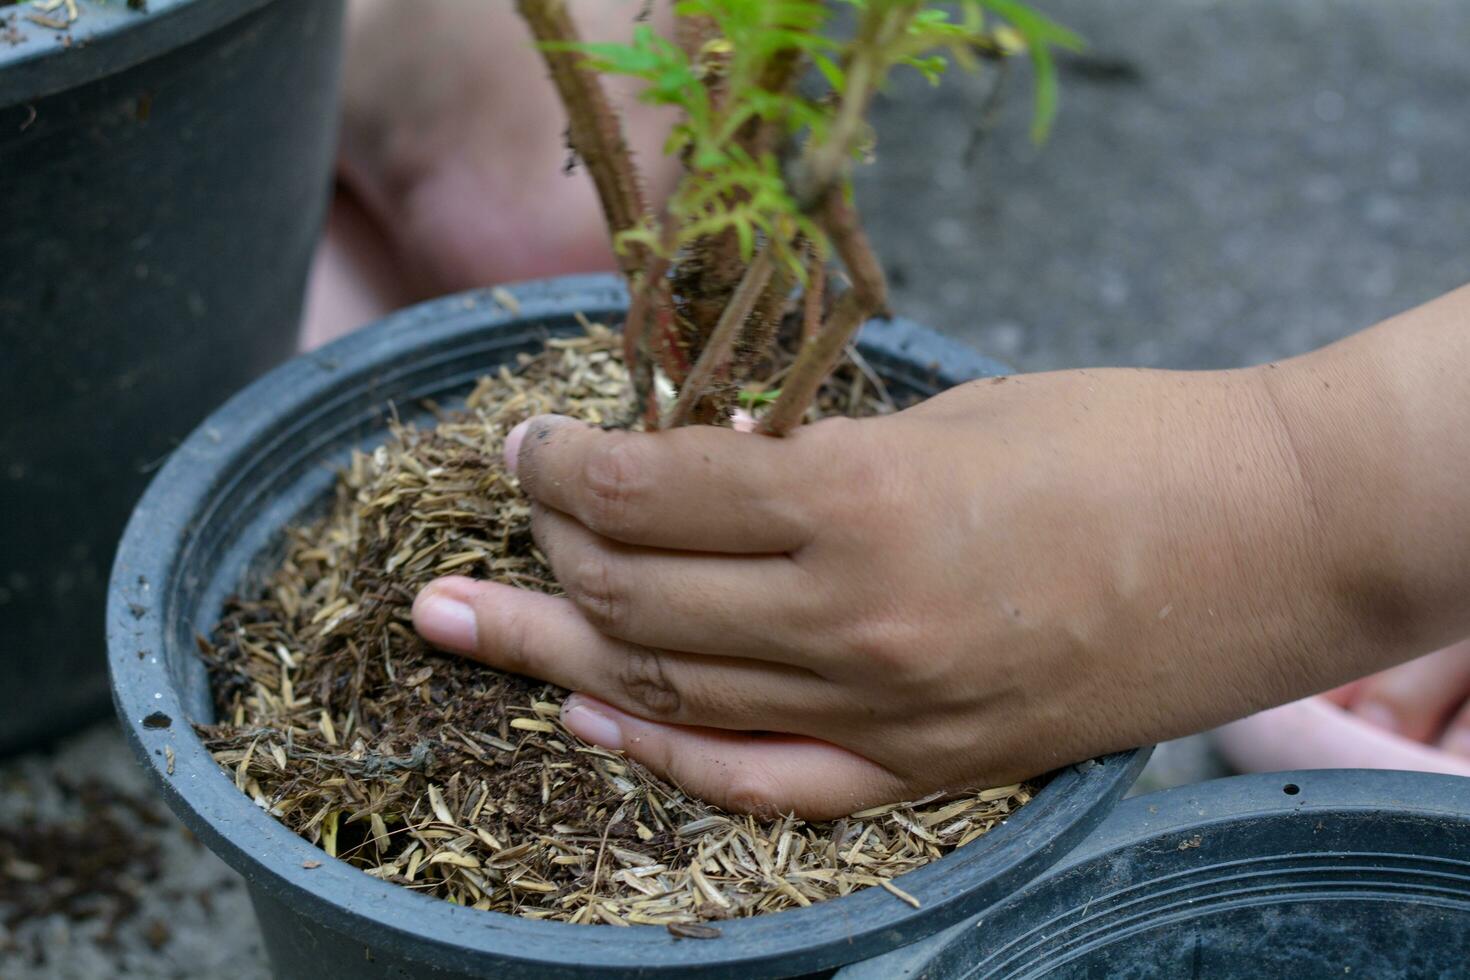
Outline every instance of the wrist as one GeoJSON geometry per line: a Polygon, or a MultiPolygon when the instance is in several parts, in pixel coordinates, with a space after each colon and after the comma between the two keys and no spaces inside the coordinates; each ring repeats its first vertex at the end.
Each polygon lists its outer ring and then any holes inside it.
{"type": "Polygon", "coordinates": [[[1272,423],[1295,476],[1294,483],[1309,548],[1316,554],[1314,592],[1330,608],[1342,655],[1338,668],[1350,666],[1354,674],[1376,670],[1432,648],[1436,641],[1436,610],[1423,591],[1427,570],[1413,543],[1412,466],[1405,467],[1411,443],[1404,428],[1405,413],[1400,393],[1375,344],[1361,343],[1333,346],[1287,361],[1254,369],[1270,406],[1272,423]]]}

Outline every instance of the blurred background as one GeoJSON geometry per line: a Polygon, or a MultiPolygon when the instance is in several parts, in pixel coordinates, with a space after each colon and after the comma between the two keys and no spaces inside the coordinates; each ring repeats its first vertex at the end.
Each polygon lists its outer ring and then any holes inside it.
{"type": "MultiPolygon", "coordinates": [[[[878,157],[858,178],[859,203],[891,277],[896,309],[1026,370],[1102,365],[1218,369],[1300,354],[1470,281],[1470,130],[1464,111],[1470,86],[1470,4],[1447,0],[1037,0],[1036,6],[1087,38],[1087,53],[1062,59],[1060,115],[1045,146],[1029,141],[1029,80],[1020,65],[993,104],[990,79],[953,78],[937,89],[906,77],[877,105],[878,157]]],[[[150,789],[96,697],[74,714],[35,707],[39,694],[11,681],[54,653],[45,633],[5,629],[0,638],[8,685],[44,722],[0,761],[0,977],[265,977],[268,971],[241,882],[180,827],[150,789]]],[[[43,194],[10,193],[35,165],[36,135],[53,92],[24,99],[26,52],[131,13],[118,1],[81,5],[77,23],[52,27],[27,16],[39,8],[0,5],[0,237],[9,266],[0,272],[0,377],[67,369],[68,342],[17,299],[41,277],[58,277],[63,245],[19,251],[37,222],[69,242],[90,233],[53,217],[85,178],[50,181],[43,194]]],[[[339,248],[318,253],[311,312],[316,340],[416,296],[485,282],[482,267],[421,262],[371,241],[395,206],[368,167],[434,160],[436,131],[391,137],[351,113],[363,111],[349,94],[344,143],[354,162],[342,170],[333,221],[339,248]]],[[[298,302],[323,207],[333,128],[265,102],[212,122],[227,140],[232,127],[257,126],[226,169],[248,183],[276,157],[305,183],[296,211],[302,239],[274,243],[267,259],[232,257],[232,280],[270,272],[291,306],[298,302]],[[280,151],[271,150],[271,110],[302,131],[280,151]]],[[[92,625],[77,661],[101,677],[100,584],[106,558],[94,551],[67,560],[95,589],[64,595],[50,615],[92,625]]],[[[1149,789],[1206,778],[1224,771],[1205,737],[1164,746],[1144,780],[1149,789]]],[[[515,220],[482,222],[487,257],[513,250],[547,218],[513,181],[497,190],[515,220]]],[[[474,0],[405,0],[394,5],[403,31],[447,29],[473,38],[474,0]]],[[[264,12],[255,42],[278,53],[314,0],[250,1],[264,12]]],[[[176,410],[174,440],[245,379],[223,377],[217,355],[188,411],[176,410]]],[[[32,472],[0,458],[9,526],[29,519],[20,502],[45,494],[32,472]]],[[[0,616],[17,617],[23,589],[12,579],[32,561],[33,546],[6,536],[0,616]]],[[[347,83],[371,94],[373,81],[353,57],[397,67],[360,28],[348,48],[347,83]]],[[[161,322],[185,314],[207,320],[230,304],[201,289],[148,314],[161,322]]],[[[33,408],[6,385],[0,447],[19,446],[33,408]]],[[[189,50],[216,78],[247,55],[249,43],[239,40],[189,50]]],[[[289,349],[296,319],[273,299],[253,308],[289,349]]],[[[561,150],[529,152],[513,126],[502,130],[504,154],[532,166],[561,150]]],[[[549,254],[579,268],[599,263],[598,251],[558,244],[549,254]]],[[[317,84],[335,100],[331,59],[293,84],[317,84]]],[[[107,92],[148,117],[172,89],[163,81],[145,111],[132,93],[107,92]]],[[[136,209],[143,174],[108,190],[136,209]]],[[[165,209],[184,178],[172,178],[144,204],[165,209]]],[[[140,489],[155,459],[128,460],[140,489]]],[[[365,2],[359,25],[383,17],[384,5],[365,2]]],[[[108,167],[110,155],[98,152],[75,172],[108,167]]],[[[188,1],[152,0],[152,18],[188,1]]],[[[475,237],[426,247],[479,248],[475,237]]],[[[128,292],[99,299],[115,307],[134,303],[128,292]]],[[[331,28],[318,26],[317,45],[336,45],[331,28]]],[[[274,358],[267,351],[245,362],[255,371],[274,358]]],[[[404,97],[410,115],[434,101],[404,97]]],[[[492,31],[475,43],[504,44],[492,31]]]]}

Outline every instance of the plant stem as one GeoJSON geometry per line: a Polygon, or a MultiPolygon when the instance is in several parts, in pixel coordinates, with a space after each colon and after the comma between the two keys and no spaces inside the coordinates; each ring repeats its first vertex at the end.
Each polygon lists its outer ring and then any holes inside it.
{"type": "Polygon", "coordinates": [[[803,344],[811,341],[819,334],[826,288],[826,266],[820,253],[814,245],[809,245],[807,260],[807,283],[803,296],[802,323],[801,339],[803,344]]]}
{"type": "Polygon", "coordinates": [[[839,187],[830,191],[814,217],[826,232],[847,273],[853,290],[874,315],[886,308],[888,299],[886,279],[881,265],[864,232],[855,206],[849,198],[849,188],[839,187]]]}
{"type": "MultiPolygon", "coordinates": [[[[745,327],[737,340],[732,371],[737,380],[748,379],[755,367],[769,354],[797,282],[797,278],[789,263],[777,261],[768,285],[746,321],[745,327]]],[[[805,246],[805,239],[799,235],[788,247],[793,251],[798,251],[805,246]]]]}
{"type": "Polygon", "coordinates": [[[669,274],[677,247],[678,227],[666,209],[660,219],[661,230],[659,248],[649,258],[647,268],[630,283],[631,296],[623,331],[623,355],[634,385],[635,418],[641,414],[649,431],[659,429],[659,413],[654,381],[654,361],[661,360],[667,374],[676,381],[683,378],[687,372],[687,356],[678,346],[679,340],[673,329],[674,310],[669,274]],[[655,341],[660,342],[661,359],[655,357],[655,341]]]}
{"type": "MultiPolygon", "coordinates": [[[[682,320],[679,326],[688,349],[700,353],[709,342],[749,264],[742,258],[738,235],[729,229],[702,237],[688,245],[674,275],[682,320]]],[[[676,39],[692,60],[702,61],[708,70],[702,82],[713,105],[721,106],[730,98],[729,79],[723,68],[730,55],[710,54],[708,43],[721,37],[712,19],[682,14],[677,19],[676,39]]],[[[789,94],[806,62],[800,49],[792,46],[771,56],[755,83],[759,89],[778,95],[789,94]]],[[[785,120],[751,118],[728,136],[754,159],[775,152],[786,130],[785,120]]],[[[697,402],[689,417],[694,421],[718,420],[727,408],[717,396],[697,402]]],[[[763,312],[778,304],[765,301],[758,302],[749,321],[753,328],[765,323],[763,312]]],[[[736,343],[735,372],[741,371],[744,337],[752,332],[748,329],[736,343]]],[[[731,208],[742,201],[743,193],[726,194],[723,203],[731,208]]],[[[778,276],[788,293],[791,287],[788,277],[778,276]]]]}
{"type": "MultiPolygon", "coordinates": [[[[773,56],[758,83],[761,89],[777,95],[789,95],[795,87],[798,77],[809,64],[798,49],[788,48],[773,56]]],[[[776,152],[786,130],[786,120],[753,118],[747,121],[737,136],[739,144],[753,157],[776,152]]]]}
{"type": "Polygon", "coordinates": [[[821,385],[833,368],[849,340],[863,322],[885,310],[887,301],[886,281],[879,263],[861,228],[855,208],[847,199],[844,187],[830,189],[815,217],[827,233],[848,274],[851,286],[838,297],[826,322],[818,334],[806,340],[774,406],[762,421],[758,431],[772,435],[783,435],[801,422],[821,385]]]}
{"type": "Polygon", "coordinates": [[[923,5],[922,0],[904,0],[904,2],[871,5],[863,14],[846,73],[846,82],[836,116],[825,140],[809,149],[794,177],[793,186],[799,200],[809,204],[823,200],[830,191],[845,181],[853,152],[864,124],[870,103],[885,73],[885,51],[893,46],[894,39],[905,33],[923,5]]]}
{"type": "Polygon", "coordinates": [[[634,391],[634,420],[642,415],[650,431],[658,427],[657,399],[654,382],[654,362],[650,340],[649,320],[656,317],[653,311],[668,304],[667,279],[669,259],[653,255],[647,268],[630,286],[632,290],[622,336],[624,361],[629,371],[634,391]]]}
{"type": "Polygon", "coordinates": [[[688,424],[693,409],[711,382],[729,361],[740,329],[758,302],[772,276],[774,268],[770,246],[766,245],[759,250],[725,308],[698,359],[686,378],[675,402],[664,421],[663,428],[672,428],[688,424]]]}
{"type": "Polygon", "coordinates": [[[766,435],[782,436],[801,423],[816,393],[837,362],[850,337],[869,316],[855,290],[847,289],[839,296],[820,335],[803,346],[796,362],[781,387],[781,394],[770,411],[761,421],[758,431],[766,435]]]}
{"type": "MultiPolygon", "coordinates": [[[[587,168],[598,192],[609,231],[613,237],[636,226],[647,215],[642,186],[625,139],[619,117],[612,108],[597,73],[583,67],[581,53],[546,49],[546,43],[568,44],[581,40],[563,0],[517,0],[518,11],[541,46],[542,54],[568,115],[568,144],[587,168]]],[[[631,278],[644,264],[644,249],[618,255],[623,273],[631,278]]]]}

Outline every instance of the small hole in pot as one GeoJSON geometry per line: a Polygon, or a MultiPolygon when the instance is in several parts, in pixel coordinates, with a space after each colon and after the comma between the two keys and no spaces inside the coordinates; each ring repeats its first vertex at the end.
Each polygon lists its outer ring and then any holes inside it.
{"type": "Polygon", "coordinates": [[[1283,786],[1283,792],[1287,795],[1298,795],[1300,792],[1300,788],[1297,784],[1289,783],[1283,786]]]}
{"type": "Polygon", "coordinates": [[[171,727],[172,721],[171,716],[159,711],[154,711],[145,717],[142,722],[144,727],[150,729],[165,729],[171,727]]]}

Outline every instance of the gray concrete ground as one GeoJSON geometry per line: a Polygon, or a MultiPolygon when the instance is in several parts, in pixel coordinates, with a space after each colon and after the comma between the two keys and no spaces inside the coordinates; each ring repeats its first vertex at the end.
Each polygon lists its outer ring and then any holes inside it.
{"type": "MultiPolygon", "coordinates": [[[[1025,78],[1018,77],[996,125],[975,140],[979,81],[931,90],[919,83],[900,84],[879,108],[880,162],[860,179],[859,198],[893,277],[896,307],[1028,370],[1106,364],[1199,368],[1247,364],[1300,353],[1470,280],[1470,129],[1464,114],[1470,82],[1470,6],[1454,0],[1038,0],[1038,5],[1088,36],[1091,53],[1065,67],[1061,112],[1053,139],[1040,150],[1026,142],[1025,78]]],[[[0,978],[265,977],[266,965],[240,881],[169,820],[156,827],[124,821],[161,850],[157,879],[123,882],[140,899],[140,910],[119,925],[113,946],[98,945],[104,923],[55,917],[0,933],[0,978]]],[[[58,774],[89,775],[134,794],[148,794],[114,728],[103,724],[47,752],[0,764],[0,821],[9,826],[29,813],[65,822],[96,818],[59,788],[58,774]]],[[[1207,778],[1223,771],[1203,739],[1166,745],[1144,779],[1150,788],[1207,778]]]]}
{"type": "MultiPolygon", "coordinates": [[[[34,753],[0,763],[0,828],[12,829],[33,818],[60,832],[49,849],[65,847],[83,851],[106,847],[104,827],[110,818],[137,838],[139,852],[156,848],[157,860],[116,861],[118,893],[137,899],[137,910],[120,920],[108,939],[109,919],[125,900],[113,895],[79,903],[78,914],[56,914],[12,927],[5,926],[7,875],[17,869],[0,868],[0,977],[4,980],[91,980],[125,975],[146,978],[207,978],[214,980],[266,980],[270,973],[242,880],[195,839],[155,796],[115,724],[106,721],[68,739],[48,752],[34,753]],[[72,787],[97,785],[144,803],[144,812],[135,814],[129,806],[90,800],[72,787]]],[[[46,854],[25,854],[28,862],[42,863],[46,854]]]]}
{"type": "Polygon", "coordinates": [[[1305,351],[1470,280],[1466,99],[1470,9],[1454,0],[1041,0],[1036,5],[1087,36],[1089,55],[1062,73],[1061,109],[1052,139],[1038,150],[1025,139],[1028,86],[1014,85],[998,126],[981,140],[970,166],[965,159],[977,122],[975,83],[930,88],[912,78],[878,108],[879,163],[861,179],[860,203],[895,281],[896,307],[1029,370],[1108,364],[1194,368],[1255,363],[1305,351]]]}

